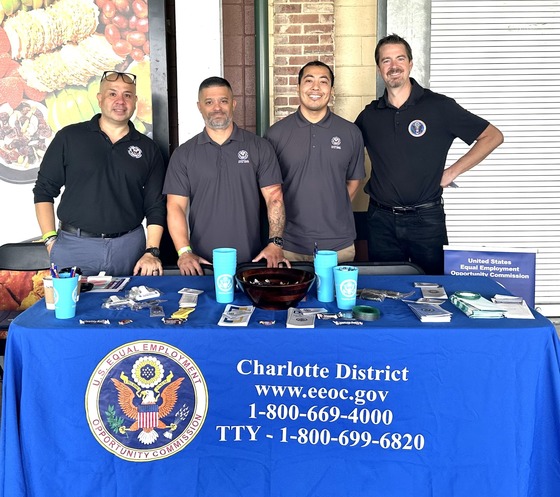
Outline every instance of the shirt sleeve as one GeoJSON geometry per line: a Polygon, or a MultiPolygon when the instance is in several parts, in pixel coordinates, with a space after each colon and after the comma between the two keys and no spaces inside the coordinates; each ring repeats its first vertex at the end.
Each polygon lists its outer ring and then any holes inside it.
{"type": "Polygon", "coordinates": [[[352,148],[353,152],[347,173],[347,180],[358,180],[362,179],[366,176],[365,171],[365,155],[363,138],[358,126],[352,126],[353,130],[352,132],[353,144],[352,148]]]}
{"type": "Polygon", "coordinates": [[[53,203],[55,198],[59,195],[62,187],[65,183],[64,152],[64,133],[59,131],[47,149],[41,163],[36,182],[33,189],[34,199],[34,203],[47,202],[53,203]]]}
{"type": "Polygon", "coordinates": [[[471,145],[486,128],[490,123],[485,119],[472,113],[461,106],[453,99],[447,97],[448,104],[447,105],[448,108],[446,113],[448,120],[448,124],[451,131],[454,135],[464,141],[467,145],[471,145]]]}
{"type": "Polygon", "coordinates": [[[179,147],[172,153],[165,177],[163,189],[163,193],[183,196],[187,197],[191,197],[191,187],[189,179],[187,164],[188,155],[186,149],[187,143],[179,147]]]}
{"type": "Polygon", "coordinates": [[[272,145],[268,140],[260,137],[259,136],[257,142],[259,162],[257,172],[258,183],[260,188],[283,183],[281,171],[276,154],[272,145]]]}
{"type": "Polygon", "coordinates": [[[162,155],[155,142],[153,145],[153,155],[151,163],[150,172],[146,180],[144,187],[144,206],[146,221],[147,225],[155,224],[156,225],[165,226],[166,218],[166,208],[165,201],[162,190],[165,174],[165,167],[162,155]]]}

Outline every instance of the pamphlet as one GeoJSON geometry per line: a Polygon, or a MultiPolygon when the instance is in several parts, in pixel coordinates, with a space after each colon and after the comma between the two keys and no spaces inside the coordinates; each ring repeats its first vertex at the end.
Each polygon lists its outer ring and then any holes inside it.
{"type": "Polygon", "coordinates": [[[452,317],[452,313],[442,308],[440,304],[434,303],[412,302],[408,301],[408,305],[421,322],[450,322],[452,317]]]}
{"type": "Polygon", "coordinates": [[[503,295],[496,294],[491,300],[505,310],[504,316],[507,318],[520,319],[535,319],[535,318],[530,308],[522,297],[503,295]]]}
{"type": "Polygon", "coordinates": [[[315,314],[304,313],[303,310],[291,307],[288,310],[286,325],[287,328],[314,328],[315,316],[317,315],[315,314]]]}
{"type": "Polygon", "coordinates": [[[231,304],[227,304],[227,305],[218,323],[219,326],[247,326],[250,320],[252,314],[254,310],[254,306],[240,306],[231,304]]]}

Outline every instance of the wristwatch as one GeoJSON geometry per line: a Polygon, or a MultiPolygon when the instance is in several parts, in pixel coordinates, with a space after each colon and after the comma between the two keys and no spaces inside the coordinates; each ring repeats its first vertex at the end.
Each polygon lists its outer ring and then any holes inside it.
{"type": "Polygon", "coordinates": [[[160,249],[156,247],[150,247],[145,250],[145,253],[149,253],[155,257],[158,258],[160,257],[160,249]]]}
{"type": "Polygon", "coordinates": [[[272,243],[277,246],[281,248],[283,248],[284,244],[284,241],[282,237],[272,237],[268,239],[268,244],[272,243]]]}

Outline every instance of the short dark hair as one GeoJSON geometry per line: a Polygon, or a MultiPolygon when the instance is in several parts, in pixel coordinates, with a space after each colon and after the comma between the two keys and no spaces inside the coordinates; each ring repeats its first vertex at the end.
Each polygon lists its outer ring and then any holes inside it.
{"type": "Polygon", "coordinates": [[[227,87],[233,93],[232,87],[229,82],[225,79],[221,77],[214,76],[205,79],[199,86],[199,93],[206,88],[218,86],[221,87],[227,87]]]}
{"type": "Polygon", "coordinates": [[[379,52],[381,47],[388,44],[402,44],[405,48],[406,53],[410,62],[413,58],[412,54],[412,50],[408,42],[403,38],[396,34],[391,34],[379,40],[376,47],[375,52],[375,62],[379,67],[379,52]]]}
{"type": "Polygon", "coordinates": [[[298,84],[301,84],[301,81],[303,77],[304,72],[307,67],[313,66],[324,67],[328,69],[330,75],[331,81],[331,86],[334,86],[334,74],[332,70],[327,64],[323,62],[318,60],[314,60],[314,61],[309,62],[302,67],[299,72],[298,77],[298,84]]]}

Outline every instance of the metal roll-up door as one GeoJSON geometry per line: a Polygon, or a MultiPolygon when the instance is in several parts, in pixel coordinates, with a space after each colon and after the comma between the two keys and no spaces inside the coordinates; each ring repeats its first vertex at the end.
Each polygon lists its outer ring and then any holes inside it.
{"type": "MultiPolygon", "coordinates": [[[[560,1],[547,0],[471,1],[432,0],[431,29],[430,86],[432,90],[454,98],[467,109],[489,120],[503,132],[506,141],[482,163],[458,178],[459,189],[448,189],[444,192],[450,244],[537,249],[535,306],[548,317],[560,316],[560,1]]],[[[449,153],[448,166],[469,148],[457,139],[449,153]]]]}

